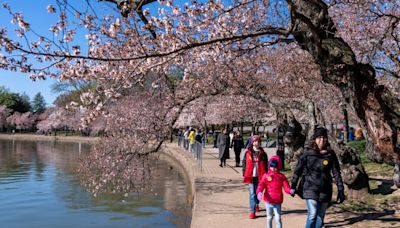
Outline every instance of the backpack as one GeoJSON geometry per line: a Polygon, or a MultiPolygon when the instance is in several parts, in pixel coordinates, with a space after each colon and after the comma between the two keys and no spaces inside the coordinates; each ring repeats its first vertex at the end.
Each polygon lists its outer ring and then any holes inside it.
{"type": "Polygon", "coordinates": [[[296,188],[296,194],[302,199],[304,199],[303,192],[305,180],[305,178],[304,171],[300,178],[300,182],[299,180],[297,187],[296,188]]]}
{"type": "MultiPolygon", "coordinates": [[[[303,171],[297,186],[296,187],[296,194],[302,199],[304,199],[303,193],[305,180],[305,176],[307,172],[306,173],[307,166],[306,162],[305,164],[305,169],[303,169],[303,171]]],[[[306,160],[307,162],[307,159],[306,160]]]]}

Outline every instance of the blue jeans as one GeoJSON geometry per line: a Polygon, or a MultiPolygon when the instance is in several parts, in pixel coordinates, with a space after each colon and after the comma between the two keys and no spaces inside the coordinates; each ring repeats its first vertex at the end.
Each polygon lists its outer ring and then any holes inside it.
{"type": "Polygon", "coordinates": [[[328,202],[319,202],[316,200],[310,199],[306,199],[307,211],[307,217],[306,228],[319,228],[323,227],[325,214],[328,207],[328,202]]]}
{"type": "Polygon", "coordinates": [[[248,185],[249,189],[249,195],[250,207],[250,211],[251,213],[255,213],[256,209],[256,207],[259,203],[259,201],[257,197],[256,191],[258,186],[258,177],[253,177],[253,183],[252,183],[248,185]]]}
{"type": "Polygon", "coordinates": [[[275,221],[276,228],[280,228],[282,227],[281,216],[281,204],[272,204],[266,203],[266,208],[267,224],[267,228],[272,228],[272,217],[274,217],[275,221]]]}

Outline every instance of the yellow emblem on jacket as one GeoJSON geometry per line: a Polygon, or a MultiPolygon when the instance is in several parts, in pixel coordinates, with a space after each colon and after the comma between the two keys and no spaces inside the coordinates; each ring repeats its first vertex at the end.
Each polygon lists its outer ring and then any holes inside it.
{"type": "Polygon", "coordinates": [[[324,160],[323,163],[325,166],[328,165],[329,161],[328,163],[328,160],[324,160]]]}
{"type": "Polygon", "coordinates": [[[268,176],[267,179],[267,181],[272,181],[272,177],[270,176],[268,176]]]}
{"type": "Polygon", "coordinates": [[[249,160],[252,160],[252,156],[250,154],[248,157],[249,160]]]}

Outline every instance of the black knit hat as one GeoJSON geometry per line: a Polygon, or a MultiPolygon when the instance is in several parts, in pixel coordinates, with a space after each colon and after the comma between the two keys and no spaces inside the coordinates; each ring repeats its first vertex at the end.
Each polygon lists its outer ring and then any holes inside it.
{"type": "Polygon", "coordinates": [[[314,130],[313,139],[315,139],[321,136],[326,137],[324,138],[328,138],[327,129],[326,129],[322,127],[319,127],[314,130]]]}

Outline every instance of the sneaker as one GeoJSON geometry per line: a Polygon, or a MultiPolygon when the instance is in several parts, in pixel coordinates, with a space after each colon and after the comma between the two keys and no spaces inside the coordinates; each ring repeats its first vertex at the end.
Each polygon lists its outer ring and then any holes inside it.
{"type": "Polygon", "coordinates": [[[259,205],[257,205],[256,208],[256,212],[259,212],[260,210],[259,205]]]}
{"type": "Polygon", "coordinates": [[[250,219],[254,219],[255,217],[255,213],[250,213],[249,217],[250,219]]]}
{"type": "Polygon", "coordinates": [[[223,167],[221,163],[219,166],[222,167],[223,167]]]}

